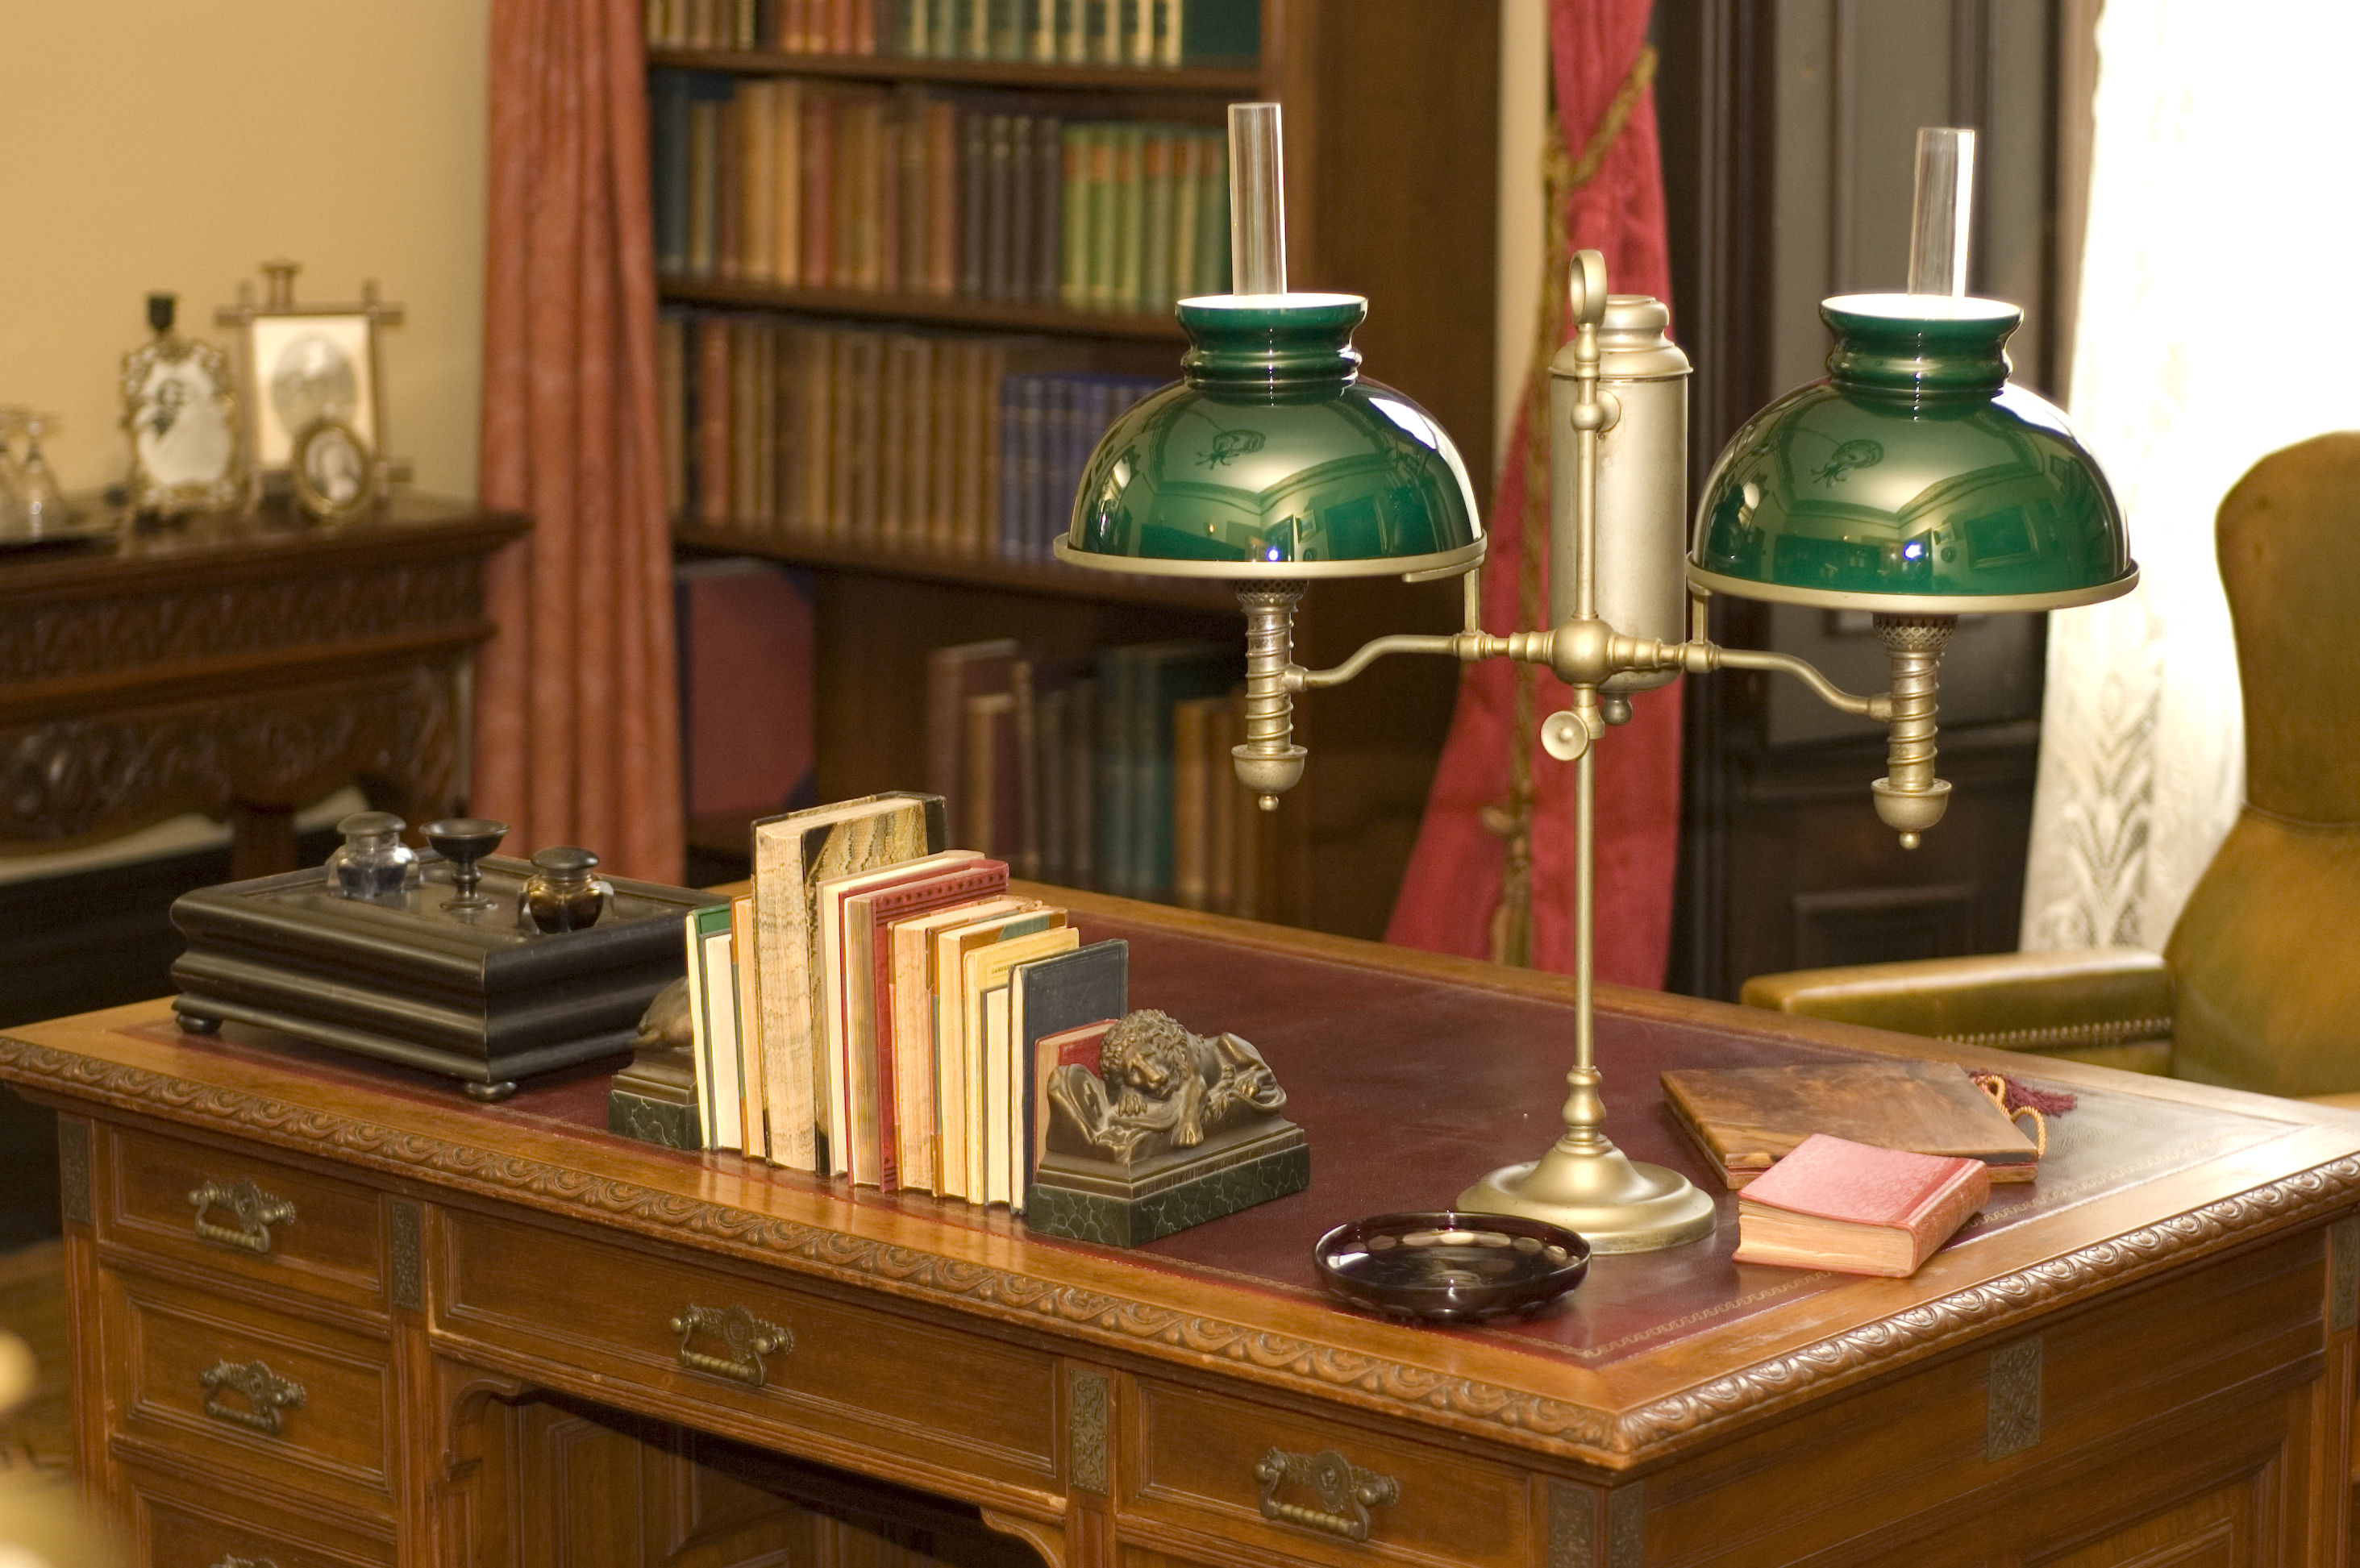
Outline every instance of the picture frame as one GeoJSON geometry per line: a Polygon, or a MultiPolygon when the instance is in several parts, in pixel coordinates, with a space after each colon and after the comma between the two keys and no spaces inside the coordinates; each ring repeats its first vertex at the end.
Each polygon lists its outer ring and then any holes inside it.
{"type": "Polygon", "coordinates": [[[324,419],[312,421],[295,440],[288,471],[297,505],[308,516],[322,522],[344,522],[375,508],[382,491],[376,457],[357,428],[349,421],[324,419]]]}
{"type": "Polygon", "coordinates": [[[130,439],[129,505],[136,513],[166,517],[237,508],[246,494],[246,449],[242,403],[228,356],[220,347],[164,333],[125,356],[120,384],[125,408],[121,422],[130,439]]]}
{"type": "Polygon", "coordinates": [[[282,494],[293,489],[292,470],[297,441],[312,426],[325,421],[346,427],[373,462],[386,450],[387,429],[378,329],[402,321],[402,307],[381,302],[374,279],[363,282],[361,301],[347,305],[297,305],[292,284],[300,264],[282,260],[263,263],[268,295],[257,304],[250,283],[240,283],[237,304],[216,310],[216,323],[235,331],[247,411],[246,454],[252,494],[282,494]]]}

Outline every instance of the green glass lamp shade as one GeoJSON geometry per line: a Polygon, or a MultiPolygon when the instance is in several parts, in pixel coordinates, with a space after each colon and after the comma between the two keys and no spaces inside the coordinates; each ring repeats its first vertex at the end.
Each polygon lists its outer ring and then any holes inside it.
{"type": "Polygon", "coordinates": [[[2008,382],[2005,342],[2022,319],[2016,308],[1998,301],[1925,296],[1843,296],[1825,301],[1820,312],[1836,338],[1828,379],[1794,391],[1762,409],[1725,447],[1699,505],[1688,572],[1690,583],[1719,593],[1815,605],[1914,614],[2050,609],[2093,603],[2130,591],[2137,580],[2120,510],[2103,474],[2052,404],[2008,382]]]}
{"type": "Polygon", "coordinates": [[[1251,580],[1460,572],[1480,561],[1485,545],[1472,485],[1456,448],[1436,420],[1401,393],[1360,377],[1350,335],[1367,311],[1359,296],[1300,293],[1266,296],[1215,296],[1181,301],[1177,314],[1194,346],[1183,360],[1185,378],[1135,405],[1109,430],[1085,469],[1068,532],[1054,547],[1059,560],[1122,572],[1251,580]]]}

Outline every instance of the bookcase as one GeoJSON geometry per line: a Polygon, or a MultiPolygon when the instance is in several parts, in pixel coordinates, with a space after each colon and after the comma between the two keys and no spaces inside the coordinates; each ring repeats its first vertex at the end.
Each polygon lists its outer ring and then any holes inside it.
{"type": "MultiPolygon", "coordinates": [[[[1402,389],[1438,416],[1473,463],[1488,465],[1492,440],[1499,33],[1495,0],[1261,0],[1258,57],[1181,65],[913,56],[893,0],[661,0],[650,13],[655,93],[683,92],[677,72],[774,106],[786,94],[833,94],[901,114],[899,150],[878,160],[908,182],[901,210],[942,216],[942,191],[927,192],[924,104],[1071,125],[1136,126],[1173,146],[1219,128],[1228,102],[1265,97],[1285,105],[1290,283],[1368,296],[1371,313],[1357,340],[1369,376],[1402,389]],[[697,36],[734,47],[683,48],[672,5],[709,5],[697,36]]],[[[814,621],[816,789],[821,800],[912,786],[925,776],[927,656],[944,646],[1011,637],[1054,659],[1114,646],[1174,638],[1241,640],[1241,619],[1226,587],[1079,572],[979,535],[849,527],[843,488],[814,487],[803,513],[703,504],[675,482],[675,539],[683,555],[750,555],[808,570],[814,621]]],[[[1075,372],[1176,378],[1185,340],[1167,309],[1142,308],[1159,288],[1076,296],[1072,266],[1052,299],[1043,238],[1030,249],[1039,283],[978,289],[920,234],[871,233],[848,263],[841,234],[820,267],[781,267],[782,228],[768,268],[688,267],[685,247],[659,217],[661,300],[667,311],[719,312],[801,333],[908,332],[946,343],[1000,340],[1075,372]]],[[[1297,737],[1312,750],[1307,776],[1263,827],[1262,917],[1349,935],[1381,933],[1411,847],[1451,709],[1457,671],[1442,660],[1403,661],[1365,681],[1297,703],[1297,737]]],[[[1320,586],[1303,604],[1297,659],[1314,667],[1335,662],[1375,634],[1457,628],[1458,585],[1382,581],[1320,586]]],[[[974,180],[948,199],[957,222],[1015,231],[1013,184],[974,180]]],[[[1089,0],[1098,16],[1188,17],[1201,0],[1089,0]]],[[[694,820],[693,844],[742,855],[746,822],[694,820]]],[[[1175,259],[1160,274],[1160,292],[1207,288],[1203,269],[1175,259]]],[[[964,20],[969,0],[907,0],[964,20]]],[[[1022,0],[1008,25],[1021,28],[1039,0],[1022,0]]]]}

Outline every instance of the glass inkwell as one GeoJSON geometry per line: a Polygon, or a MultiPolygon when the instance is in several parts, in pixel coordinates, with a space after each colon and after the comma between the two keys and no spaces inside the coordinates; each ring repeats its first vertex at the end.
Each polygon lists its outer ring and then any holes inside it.
{"type": "Polygon", "coordinates": [[[376,901],[399,901],[418,862],[418,855],[399,838],[406,824],[402,818],[386,811],[365,811],[345,816],[336,824],[345,842],[329,856],[325,866],[337,891],[342,897],[376,901]]]}
{"type": "Polygon", "coordinates": [[[614,894],[608,882],[590,875],[600,861],[595,854],[581,847],[563,845],[543,849],[530,857],[534,871],[518,893],[519,925],[549,933],[585,930],[594,925],[610,904],[614,894]]]}

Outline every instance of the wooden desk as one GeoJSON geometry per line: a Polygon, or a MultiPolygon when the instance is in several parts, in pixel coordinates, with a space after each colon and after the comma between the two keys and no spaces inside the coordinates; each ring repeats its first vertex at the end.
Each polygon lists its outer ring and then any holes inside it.
{"type": "MultiPolygon", "coordinates": [[[[2004,1191],[1972,1229],[1906,1282],[1733,1265],[1733,1229],[1672,1253],[1602,1258],[1573,1299],[1526,1326],[1426,1331],[1335,1310],[1311,1287],[1307,1247],[1340,1218],[1442,1201],[1490,1164],[1538,1150],[1561,1093],[1568,985],[1556,978],[1093,898],[1070,898],[1085,933],[1132,939],[1133,999],[1255,1040],[1288,1087],[1315,1155],[1310,1190],[1129,1254],[1032,1237],[1007,1216],[611,1140],[595,1075],[476,1107],[431,1082],[264,1040],[183,1040],[158,1002],[23,1029],[0,1040],[0,1075],[60,1109],[82,1475],[148,1560],[159,1563],[808,1563],[836,1568],[1014,1563],[1013,1536],[1061,1568],[1841,1563],[2333,1563],[2344,1561],[2360,1262],[2360,1120],[2301,1105],[1961,1049],[2078,1093],[2038,1184],[2004,1191]],[[191,1192],[246,1181],[296,1214],[242,1243],[235,1196],[192,1211],[191,1192]]],[[[1668,1065],[1945,1052],[1930,1042],[1611,989],[1599,1033],[1615,1133],[1634,1154],[1703,1173],[1662,1114],[1653,1074],[1668,1065]]]]}
{"type": "Polygon", "coordinates": [[[294,867],[293,811],[357,778],[376,802],[422,823],[455,806],[464,748],[464,670],[469,654],[493,630],[482,613],[483,559],[528,529],[527,519],[404,495],[384,515],[329,528],[277,512],[129,526],[111,546],[0,551],[0,843],[63,844],[104,838],[192,809],[233,822],[235,877],[244,878],[294,867]]]}

